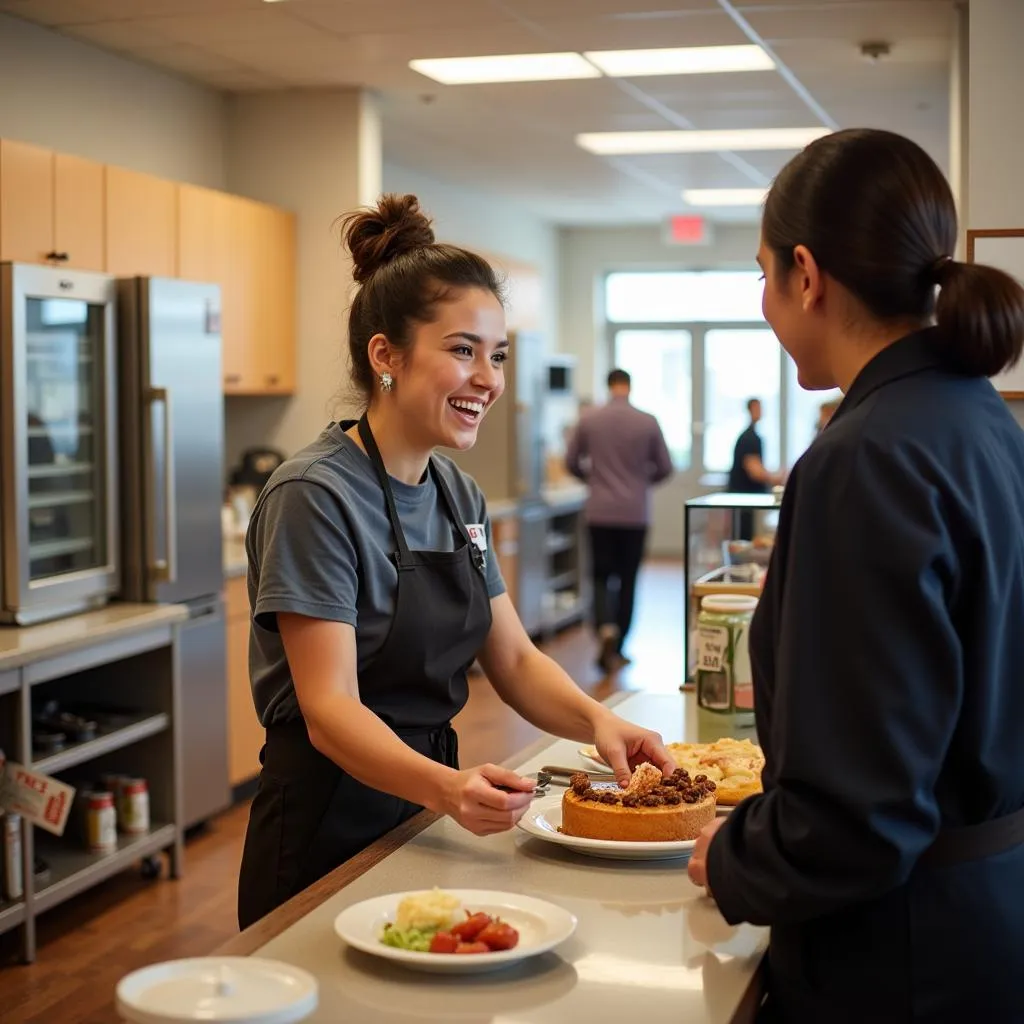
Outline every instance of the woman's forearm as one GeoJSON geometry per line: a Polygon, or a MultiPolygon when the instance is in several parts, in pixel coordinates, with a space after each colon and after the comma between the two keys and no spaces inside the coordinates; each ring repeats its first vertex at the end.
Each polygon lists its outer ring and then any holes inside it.
{"type": "Polygon", "coordinates": [[[545,732],[583,743],[593,742],[597,725],[602,718],[611,714],[604,706],[583,692],[558,664],[536,648],[532,648],[521,659],[509,675],[517,684],[513,686],[503,685],[501,681],[495,681],[494,685],[504,701],[532,724],[545,732]]]}
{"type": "Polygon", "coordinates": [[[399,797],[439,813],[448,813],[446,798],[447,787],[456,774],[453,769],[435,762],[411,749],[375,714],[353,697],[334,693],[317,702],[315,706],[302,708],[312,744],[355,779],[370,787],[399,797]]]}

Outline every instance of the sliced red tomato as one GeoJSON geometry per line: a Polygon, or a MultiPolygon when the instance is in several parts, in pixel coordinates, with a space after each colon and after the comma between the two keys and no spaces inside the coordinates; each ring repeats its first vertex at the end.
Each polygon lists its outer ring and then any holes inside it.
{"type": "Polygon", "coordinates": [[[512,949],[518,944],[519,934],[516,929],[504,922],[494,921],[481,931],[477,937],[477,941],[483,943],[492,951],[498,951],[512,949]]]}
{"type": "Polygon", "coordinates": [[[492,919],[487,913],[477,912],[468,916],[466,920],[459,922],[450,929],[451,933],[464,942],[471,942],[475,940],[479,933],[492,923],[492,919]]]}
{"type": "Polygon", "coordinates": [[[459,943],[455,951],[456,954],[475,954],[492,952],[489,946],[481,942],[473,942],[469,943],[459,943]]]}
{"type": "Polygon", "coordinates": [[[459,938],[449,932],[445,932],[441,931],[436,933],[431,940],[429,948],[429,952],[434,953],[439,953],[450,954],[455,952],[460,944],[459,938]]]}

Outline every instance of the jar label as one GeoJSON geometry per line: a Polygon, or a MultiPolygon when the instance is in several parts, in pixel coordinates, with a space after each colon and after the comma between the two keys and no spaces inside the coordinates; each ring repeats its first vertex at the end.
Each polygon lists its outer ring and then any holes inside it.
{"type": "Polygon", "coordinates": [[[730,637],[728,628],[719,626],[699,625],[697,632],[697,671],[719,672],[724,670],[727,665],[730,637]]]}

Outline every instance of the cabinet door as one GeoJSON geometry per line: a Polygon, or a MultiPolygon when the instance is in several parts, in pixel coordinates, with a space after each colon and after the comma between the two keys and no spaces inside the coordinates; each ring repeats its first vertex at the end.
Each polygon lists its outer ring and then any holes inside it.
{"type": "Polygon", "coordinates": [[[121,168],[108,167],[106,173],[106,211],[107,271],[118,276],[140,275],[174,277],[177,267],[176,249],[177,237],[177,185],[173,182],[121,168]]]}
{"type": "Polygon", "coordinates": [[[254,253],[255,257],[257,315],[254,327],[252,360],[253,384],[263,394],[286,394],[295,391],[295,280],[296,245],[294,216],[286,211],[270,206],[259,206],[255,212],[254,226],[257,237],[254,253]]]}
{"type": "Polygon", "coordinates": [[[221,290],[222,376],[224,390],[230,393],[242,381],[244,366],[244,319],[240,318],[239,303],[246,301],[246,296],[239,290],[232,267],[232,261],[241,258],[234,234],[234,197],[224,193],[189,185],[182,185],[179,190],[178,243],[178,275],[184,279],[217,283],[221,290]]]}
{"type": "Polygon", "coordinates": [[[54,157],[54,190],[53,194],[54,226],[54,250],[67,254],[67,259],[62,265],[92,271],[106,270],[104,213],[105,171],[104,165],[80,157],[57,153],[54,157]]]}
{"type": "Polygon", "coordinates": [[[254,336],[258,328],[257,305],[259,301],[255,268],[257,257],[258,233],[256,221],[258,204],[239,196],[225,196],[227,203],[227,251],[225,259],[222,305],[223,367],[225,394],[258,394],[256,369],[253,364],[254,336]]]}
{"type": "Polygon", "coordinates": [[[54,248],[54,154],[47,149],[5,139],[0,141],[0,260],[43,264],[54,248]]]}
{"type": "Polygon", "coordinates": [[[253,703],[249,679],[248,664],[249,620],[245,577],[227,580],[227,633],[226,637],[228,686],[228,752],[230,785],[235,786],[256,776],[260,769],[259,754],[265,739],[265,732],[257,717],[253,703]]]}

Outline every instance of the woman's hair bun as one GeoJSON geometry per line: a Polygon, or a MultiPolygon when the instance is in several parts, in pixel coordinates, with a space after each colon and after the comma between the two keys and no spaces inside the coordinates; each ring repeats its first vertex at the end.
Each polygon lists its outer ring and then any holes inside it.
{"type": "Polygon", "coordinates": [[[353,259],[353,278],[361,285],[383,266],[405,253],[431,245],[436,241],[430,220],[421,210],[417,197],[409,194],[403,195],[389,193],[381,196],[376,206],[356,211],[345,218],[343,224],[343,239],[353,259]]]}

